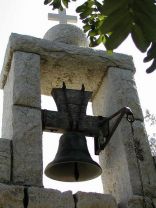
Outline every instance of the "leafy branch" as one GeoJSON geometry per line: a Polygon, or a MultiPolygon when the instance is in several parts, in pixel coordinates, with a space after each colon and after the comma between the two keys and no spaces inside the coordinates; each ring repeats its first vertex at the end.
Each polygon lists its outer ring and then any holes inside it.
{"type": "MultiPolygon", "coordinates": [[[[135,45],[142,53],[147,52],[144,62],[152,61],[151,66],[145,72],[149,73],[153,72],[156,68],[156,4],[155,6],[156,0],[103,0],[101,4],[98,0],[86,0],[85,3],[78,7],[75,11],[80,14],[80,18],[84,24],[83,29],[87,33],[90,40],[90,46],[94,47],[102,43],[108,51],[112,51],[118,47],[127,37],[130,34],[135,45]]],[[[63,9],[63,7],[67,7],[71,0],[45,0],[43,4],[49,4],[54,9],[63,9]]],[[[73,0],[71,1],[77,1],[73,0]]]]}

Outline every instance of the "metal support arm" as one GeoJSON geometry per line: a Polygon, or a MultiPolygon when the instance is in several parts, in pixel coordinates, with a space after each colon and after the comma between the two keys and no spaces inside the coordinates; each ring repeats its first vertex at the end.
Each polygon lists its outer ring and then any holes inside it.
{"type": "Polygon", "coordinates": [[[111,116],[109,117],[104,121],[100,124],[100,129],[99,134],[98,136],[94,138],[95,144],[95,154],[98,155],[99,155],[100,151],[102,151],[106,146],[109,142],[116,129],[121,121],[124,115],[126,115],[126,117],[129,122],[134,121],[134,117],[132,112],[130,108],[128,107],[124,107],[117,112],[111,116]],[[108,126],[109,130],[107,136],[104,131],[105,131],[106,127],[104,126],[108,126]],[[116,117],[117,117],[115,121],[114,121],[112,125],[110,125],[110,121],[115,118],[116,117]]]}

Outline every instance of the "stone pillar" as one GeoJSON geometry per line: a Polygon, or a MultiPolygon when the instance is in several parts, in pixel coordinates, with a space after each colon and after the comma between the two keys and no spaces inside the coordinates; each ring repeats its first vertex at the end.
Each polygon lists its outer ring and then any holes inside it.
{"type": "Polygon", "coordinates": [[[8,183],[10,182],[11,174],[11,144],[10,140],[0,138],[0,183],[8,183]]]}
{"type": "Polygon", "coordinates": [[[93,113],[96,115],[110,116],[125,106],[127,106],[131,108],[134,114],[136,120],[133,124],[134,132],[134,139],[133,137],[130,123],[124,117],[123,119],[105,150],[101,152],[100,157],[100,162],[103,170],[102,179],[103,184],[105,193],[109,193],[114,195],[118,202],[125,205],[128,201],[133,195],[138,195],[142,196],[145,195],[145,187],[148,185],[152,191],[152,186],[156,185],[156,180],[155,169],[149,146],[143,122],[143,117],[140,105],[133,74],[130,70],[121,69],[113,67],[110,67],[106,75],[103,80],[101,85],[93,101],[93,113]]]}
{"type": "Polygon", "coordinates": [[[42,131],[40,103],[41,96],[40,89],[40,56],[36,54],[17,51],[12,56],[11,66],[4,89],[3,117],[2,122],[2,137],[6,139],[12,140],[13,153],[12,158],[12,162],[11,179],[14,184],[32,185],[37,186],[42,186],[42,131]]]}

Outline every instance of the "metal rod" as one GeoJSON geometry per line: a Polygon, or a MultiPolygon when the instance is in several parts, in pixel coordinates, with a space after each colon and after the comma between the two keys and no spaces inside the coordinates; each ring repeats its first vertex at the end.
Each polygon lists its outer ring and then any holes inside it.
{"type": "Polygon", "coordinates": [[[130,108],[129,107],[125,107],[121,109],[115,113],[111,116],[106,119],[103,123],[103,126],[107,124],[108,125],[107,123],[111,121],[110,120],[114,118],[119,115],[119,116],[116,120],[113,125],[109,130],[109,133],[107,137],[106,136],[105,144],[104,142],[102,149],[100,150],[103,150],[109,142],[111,138],[115,131],[122,119],[125,114],[127,115],[126,117],[129,122],[132,120],[128,117],[131,116],[134,120],[133,114],[130,108]]]}

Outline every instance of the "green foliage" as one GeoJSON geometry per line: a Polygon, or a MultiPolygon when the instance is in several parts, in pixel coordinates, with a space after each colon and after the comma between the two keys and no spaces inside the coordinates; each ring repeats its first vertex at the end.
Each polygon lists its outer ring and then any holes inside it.
{"type": "MultiPolygon", "coordinates": [[[[153,61],[151,66],[145,72],[150,73],[156,69],[156,9],[155,0],[103,0],[101,4],[98,0],[86,0],[85,3],[80,6],[76,9],[76,12],[79,13],[81,19],[84,24],[84,32],[87,33],[90,40],[90,46],[94,47],[102,43],[108,51],[112,51],[118,47],[127,37],[130,34],[134,43],[138,49],[142,52],[147,52],[147,56],[144,58],[144,62],[153,61]]],[[[44,4],[48,4],[53,7],[53,10],[57,8],[62,10],[64,7],[68,7],[68,3],[72,0],[45,0],[44,4]]]]}
{"type": "MultiPolygon", "coordinates": [[[[45,5],[49,4],[49,6],[52,6],[53,10],[56,9],[64,10],[63,9],[64,7],[68,8],[68,4],[69,4],[71,0],[44,0],[44,3],[45,5]]],[[[73,0],[71,1],[75,1],[77,0],[73,0]]]]}

